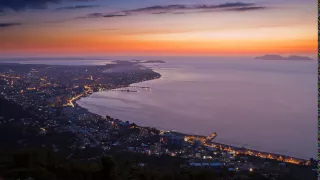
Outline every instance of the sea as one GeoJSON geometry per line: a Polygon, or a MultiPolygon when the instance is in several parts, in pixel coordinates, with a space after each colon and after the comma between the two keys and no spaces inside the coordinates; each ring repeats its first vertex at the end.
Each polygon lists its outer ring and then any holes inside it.
{"type": "MultiPolygon", "coordinates": [[[[208,135],[214,131],[218,135],[214,140],[215,142],[269,152],[283,154],[305,159],[316,158],[318,149],[317,138],[318,127],[317,112],[317,61],[261,60],[248,57],[114,57],[110,58],[71,60],[48,60],[46,64],[63,64],[67,65],[86,64],[102,64],[109,63],[110,59],[121,60],[139,59],[144,60],[162,60],[166,63],[155,63],[143,64],[161,74],[161,78],[134,84],[127,88],[137,92],[106,91],[94,93],[77,101],[78,105],[92,112],[103,116],[108,115],[126,121],[134,122],[139,125],[199,135],[208,135]]],[[[22,63],[36,63],[37,60],[27,60],[22,63]]]]}

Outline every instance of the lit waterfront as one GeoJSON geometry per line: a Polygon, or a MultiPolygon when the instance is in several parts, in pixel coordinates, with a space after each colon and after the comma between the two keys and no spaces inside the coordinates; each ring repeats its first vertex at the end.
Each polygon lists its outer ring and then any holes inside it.
{"type": "Polygon", "coordinates": [[[229,152],[234,152],[236,156],[237,155],[241,154],[246,155],[258,157],[266,159],[275,160],[282,162],[284,162],[294,164],[300,164],[309,165],[311,161],[302,159],[287,156],[283,155],[281,155],[254,150],[242,148],[234,147],[227,145],[217,143],[209,142],[204,144],[205,146],[210,147],[217,148],[221,150],[229,152]]]}
{"type": "Polygon", "coordinates": [[[216,138],[217,134],[215,133],[210,134],[212,135],[206,136],[185,135],[184,140],[187,142],[194,144],[197,140],[201,142],[204,146],[214,148],[234,154],[234,156],[239,155],[244,155],[253,156],[266,159],[275,160],[282,162],[294,164],[297,164],[310,165],[310,161],[308,160],[301,159],[287,156],[283,155],[276,154],[249,149],[231,146],[229,145],[217,143],[213,142],[214,138],[216,138]]]}

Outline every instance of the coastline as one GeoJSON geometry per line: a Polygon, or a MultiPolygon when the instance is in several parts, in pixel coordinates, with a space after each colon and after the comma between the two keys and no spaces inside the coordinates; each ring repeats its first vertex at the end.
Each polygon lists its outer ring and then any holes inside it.
{"type": "MultiPolygon", "coordinates": [[[[235,138],[237,133],[228,132],[228,127],[218,127],[214,124],[208,126],[206,131],[206,123],[201,124],[202,128],[196,131],[194,125],[186,132],[187,126],[193,123],[169,113],[163,116],[147,106],[153,101],[156,107],[167,107],[175,112],[186,111],[191,104],[181,107],[174,103],[161,103],[161,88],[157,85],[167,85],[163,94],[165,98],[173,92],[175,85],[164,83],[168,80],[184,80],[180,77],[191,81],[193,76],[179,76],[184,74],[177,68],[167,69],[178,74],[170,74],[155,65],[146,65],[128,61],[117,61],[118,63],[109,65],[67,66],[35,65],[7,65],[2,67],[3,71],[0,75],[3,79],[4,89],[9,88],[2,93],[10,101],[20,105],[23,111],[32,116],[22,115],[23,118],[12,116],[17,119],[9,117],[2,120],[15,129],[17,124],[19,128],[27,129],[31,136],[25,136],[25,131],[12,132],[13,144],[17,149],[35,147],[40,149],[47,148],[55,152],[60,151],[67,160],[79,160],[90,161],[100,157],[105,154],[113,156],[113,153],[122,153],[141,156],[147,158],[175,158],[181,162],[178,167],[194,167],[195,163],[207,168],[209,164],[219,164],[224,168],[232,168],[236,171],[269,170],[263,165],[267,164],[277,169],[285,166],[291,169],[305,169],[309,171],[317,165],[315,161],[307,156],[303,159],[282,155],[271,153],[267,141],[261,141],[264,145],[265,152],[244,148],[242,144],[226,145],[231,144],[226,137],[235,138]],[[110,99],[114,95],[123,100],[124,104],[119,103],[110,99]],[[172,125],[159,126],[158,122],[167,121],[171,121],[172,125]],[[139,102],[126,105],[130,98],[137,98],[139,102]],[[220,141],[216,138],[217,134],[211,132],[216,130],[225,141],[220,141]],[[25,82],[37,79],[35,84],[23,86],[25,82]],[[143,124],[143,113],[147,113],[146,119],[149,123],[143,124]],[[142,107],[137,111],[130,111],[130,107],[142,107]],[[175,131],[162,131],[165,129],[177,129],[175,131]],[[31,76],[26,76],[27,72],[32,72],[31,76]],[[102,90],[120,92],[101,92],[102,90]],[[147,83],[143,81],[159,80],[147,83]],[[93,92],[100,92],[94,95],[90,97],[93,92]],[[90,98],[79,101],[83,97],[90,98]],[[112,108],[119,110],[114,113],[112,108]],[[96,104],[90,100],[96,100],[96,104]]],[[[196,85],[195,88],[206,90],[206,86],[196,85]]],[[[191,108],[200,111],[204,106],[195,106],[191,108]]],[[[172,93],[170,100],[180,102],[173,98],[176,94],[172,93]]],[[[224,117],[212,116],[222,122],[224,117]]],[[[209,97],[217,97],[216,93],[210,93],[209,97]]],[[[201,93],[195,100],[203,98],[201,93]]],[[[201,76],[196,81],[202,82],[201,76]]],[[[187,87],[181,86],[185,89],[192,90],[187,87]]],[[[244,140],[250,142],[250,138],[244,140]]],[[[142,162],[146,162],[143,157],[142,162]]]]}
{"type": "MultiPolygon", "coordinates": [[[[287,163],[298,164],[302,162],[306,162],[310,160],[309,159],[301,158],[297,158],[292,156],[276,153],[270,152],[266,152],[262,150],[258,150],[249,148],[245,148],[244,146],[241,147],[233,145],[230,145],[222,143],[212,142],[211,140],[210,144],[206,144],[211,147],[213,146],[218,148],[221,150],[231,151],[235,151],[239,154],[258,157],[268,159],[277,160],[282,162],[283,160],[281,159],[285,159],[287,163]]],[[[113,90],[121,88],[125,88],[129,87],[133,84],[149,81],[154,80],[161,78],[161,74],[157,72],[154,71],[154,69],[145,66],[139,63],[142,66],[152,70],[155,73],[159,75],[159,76],[154,78],[135,82],[125,85],[108,89],[101,91],[106,91],[113,90]]],[[[85,96],[84,96],[74,101],[77,107],[82,109],[86,111],[86,112],[97,116],[104,117],[103,115],[99,115],[99,114],[91,112],[87,109],[81,106],[77,103],[77,101],[84,97],[88,97],[92,94],[85,96]]],[[[163,129],[152,127],[143,126],[139,126],[139,124],[137,124],[138,127],[147,128],[154,128],[161,131],[169,131],[163,129]]],[[[199,136],[197,135],[186,133],[182,133],[174,131],[174,132],[182,134],[188,136],[199,136]]],[[[125,122],[124,120],[118,119],[121,122],[125,122]]],[[[92,93],[96,93],[98,92],[94,92],[92,93]]],[[[136,122],[131,122],[134,123],[136,122]]]]}

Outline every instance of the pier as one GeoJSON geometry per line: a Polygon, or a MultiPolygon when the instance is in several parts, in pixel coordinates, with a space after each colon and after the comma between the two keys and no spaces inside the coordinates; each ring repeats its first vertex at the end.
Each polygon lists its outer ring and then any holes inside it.
{"type": "Polygon", "coordinates": [[[109,91],[122,92],[139,92],[135,90],[134,91],[127,89],[117,89],[119,90],[115,89],[110,89],[112,90],[107,90],[109,91]]]}
{"type": "Polygon", "coordinates": [[[139,92],[136,90],[129,90],[132,89],[142,89],[149,90],[153,89],[151,87],[137,86],[130,86],[126,87],[123,87],[123,89],[111,89],[107,91],[111,91],[126,92],[139,92]]]}
{"type": "Polygon", "coordinates": [[[151,87],[137,86],[129,86],[129,88],[143,89],[153,89],[151,87]]]}

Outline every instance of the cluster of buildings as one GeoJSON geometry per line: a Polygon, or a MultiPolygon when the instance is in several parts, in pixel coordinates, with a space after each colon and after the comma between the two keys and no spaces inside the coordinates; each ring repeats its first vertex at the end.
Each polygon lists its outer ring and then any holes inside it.
{"type": "MultiPolygon", "coordinates": [[[[85,148],[86,146],[95,147],[100,146],[102,140],[109,135],[110,123],[106,122],[105,118],[91,113],[77,105],[75,101],[82,97],[89,95],[93,92],[128,86],[132,83],[153,79],[161,76],[150,69],[142,68],[138,63],[118,61],[112,64],[93,66],[72,66],[50,65],[14,64],[1,64],[0,71],[0,97],[8,100],[20,106],[34,117],[33,119],[21,120],[21,125],[31,125],[39,130],[39,134],[44,135],[51,132],[70,132],[75,134],[78,138],[77,146],[71,146],[85,148]],[[111,72],[106,71],[111,69],[111,72]]],[[[120,125],[120,121],[116,124],[120,125]]]]}
{"type": "Polygon", "coordinates": [[[266,169],[271,167],[275,167],[279,169],[284,168],[288,164],[297,164],[306,166],[310,166],[310,161],[286,156],[267,153],[247,149],[243,148],[239,148],[212,142],[212,141],[217,135],[215,132],[208,136],[203,136],[189,135],[171,131],[159,131],[159,133],[154,136],[156,140],[149,141],[146,139],[140,143],[133,145],[126,145],[123,151],[146,154],[147,155],[155,155],[160,156],[165,155],[179,157],[186,159],[186,163],[181,166],[200,168],[207,167],[219,169],[226,168],[230,171],[247,171],[252,172],[257,170],[266,169]],[[254,161],[257,157],[261,161],[254,161]]]}

